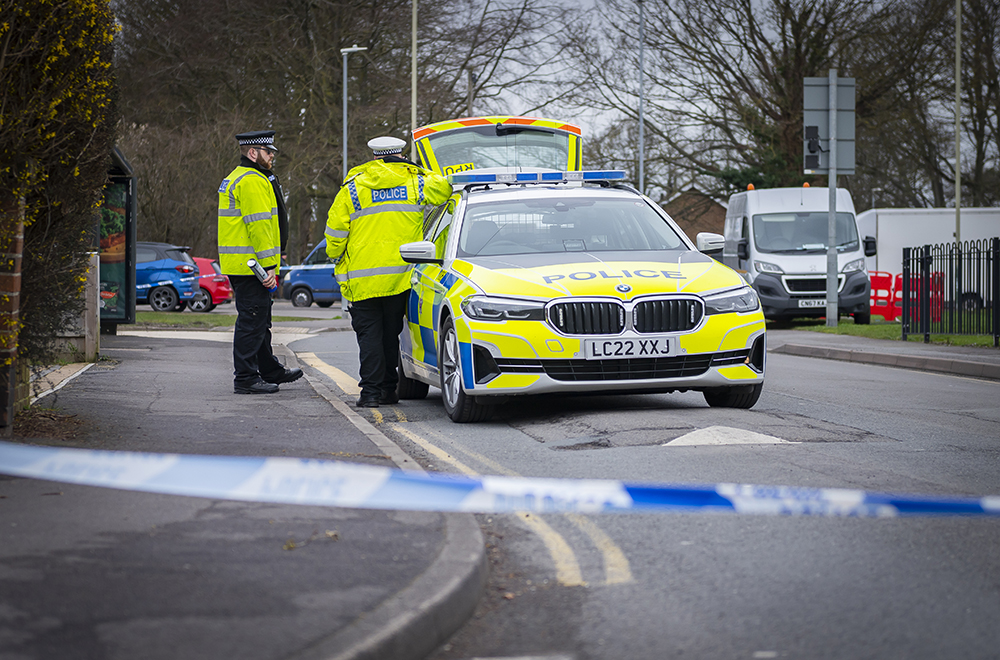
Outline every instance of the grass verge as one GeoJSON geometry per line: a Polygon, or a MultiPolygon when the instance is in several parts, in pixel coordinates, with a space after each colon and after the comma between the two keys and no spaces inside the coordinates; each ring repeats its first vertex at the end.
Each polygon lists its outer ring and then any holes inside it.
{"type": "MultiPolygon", "coordinates": [[[[899,341],[903,339],[901,323],[872,320],[870,325],[859,325],[850,320],[841,320],[836,328],[827,328],[825,319],[818,320],[776,321],[767,321],[767,328],[777,330],[786,329],[801,330],[899,341]]],[[[994,343],[992,335],[960,335],[930,334],[930,343],[957,346],[972,346],[994,348],[994,343]]],[[[923,342],[923,334],[909,334],[906,341],[923,342]]]]}

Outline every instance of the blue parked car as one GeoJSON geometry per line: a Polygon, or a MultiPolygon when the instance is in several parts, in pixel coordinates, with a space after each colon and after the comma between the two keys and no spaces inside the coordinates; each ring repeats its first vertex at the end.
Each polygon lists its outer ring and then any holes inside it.
{"type": "Polygon", "coordinates": [[[182,311],[190,300],[199,292],[199,268],[188,253],[189,247],[153,242],[136,242],[136,290],[137,304],[148,304],[156,311],[182,311]]]}
{"type": "Polygon", "coordinates": [[[301,264],[289,267],[287,271],[282,270],[282,298],[291,300],[294,307],[308,307],[314,302],[320,307],[326,308],[341,300],[340,288],[334,274],[335,265],[326,254],[326,242],[325,237],[310,253],[301,264]]]}

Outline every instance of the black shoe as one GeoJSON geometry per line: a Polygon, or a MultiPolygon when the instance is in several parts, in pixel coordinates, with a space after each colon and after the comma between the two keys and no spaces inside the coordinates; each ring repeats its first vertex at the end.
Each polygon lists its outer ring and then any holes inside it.
{"type": "Polygon", "coordinates": [[[297,380],[303,376],[302,370],[297,368],[293,369],[287,369],[275,376],[264,377],[263,380],[269,383],[278,384],[289,383],[297,380]]]}
{"type": "Polygon", "coordinates": [[[399,403],[399,397],[395,390],[388,392],[383,392],[380,396],[378,401],[381,404],[389,405],[399,403]]]}
{"type": "Polygon", "coordinates": [[[372,397],[362,397],[357,400],[356,405],[358,407],[362,407],[375,408],[379,407],[379,402],[378,398],[372,397]]]}
{"type": "Polygon", "coordinates": [[[249,385],[244,385],[234,384],[234,392],[240,394],[267,394],[279,392],[279,388],[277,384],[265,382],[263,380],[259,380],[249,385]]]}

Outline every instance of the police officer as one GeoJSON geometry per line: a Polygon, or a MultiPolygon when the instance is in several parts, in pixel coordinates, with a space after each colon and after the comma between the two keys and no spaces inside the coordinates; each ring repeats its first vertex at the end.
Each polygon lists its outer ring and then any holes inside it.
{"type": "Polygon", "coordinates": [[[282,248],[287,240],[287,216],[283,214],[284,204],[279,182],[271,170],[277,150],[273,143],[274,131],[257,131],[236,135],[241,154],[240,165],[229,174],[219,187],[218,246],[222,273],[228,276],[234,289],[237,313],[233,344],[234,368],[234,392],[241,394],[264,394],[278,392],[279,384],[295,381],[303,375],[301,369],[287,369],[274,357],[271,346],[271,300],[270,289],[276,286],[282,248]],[[252,258],[266,270],[267,277],[260,282],[247,263],[252,258]]]}
{"type": "Polygon", "coordinates": [[[406,303],[410,287],[409,267],[400,257],[399,248],[402,244],[422,240],[424,205],[437,206],[447,201],[453,190],[446,179],[401,157],[405,142],[395,137],[379,137],[367,142],[376,159],[351,169],[329,212],[326,233],[326,252],[333,259],[340,259],[334,270],[344,298],[350,301],[349,313],[359,346],[361,395],[357,402],[357,407],[376,407],[397,402],[399,336],[403,327],[406,303]]]}

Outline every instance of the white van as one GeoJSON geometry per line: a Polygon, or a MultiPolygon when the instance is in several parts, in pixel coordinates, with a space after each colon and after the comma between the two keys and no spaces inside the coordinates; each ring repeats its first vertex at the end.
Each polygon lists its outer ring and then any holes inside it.
{"type": "MultiPolygon", "coordinates": [[[[765,317],[774,319],[811,316],[817,317],[826,315],[826,287],[829,189],[804,187],[745,191],[730,196],[725,225],[724,263],[741,273],[759,295],[765,317]]],[[[874,237],[860,238],[852,198],[847,190],[837,189],[838,309],[840,314],[853,316],[855,323],[866,324],[870,323],[870,287],[865,257],[875,255],[876,247],[874,237]]]]}

